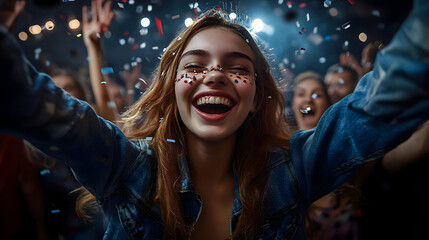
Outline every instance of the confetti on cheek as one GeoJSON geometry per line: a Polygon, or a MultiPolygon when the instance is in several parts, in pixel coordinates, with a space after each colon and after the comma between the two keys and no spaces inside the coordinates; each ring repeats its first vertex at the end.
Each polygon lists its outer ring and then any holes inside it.
{"type": "Polygon", "coordinates": [[[158,32],[162,35],[163,35],[163,31],[162,24],[161,20],[159,18],[155,17],[156,25],[158,32]]]}

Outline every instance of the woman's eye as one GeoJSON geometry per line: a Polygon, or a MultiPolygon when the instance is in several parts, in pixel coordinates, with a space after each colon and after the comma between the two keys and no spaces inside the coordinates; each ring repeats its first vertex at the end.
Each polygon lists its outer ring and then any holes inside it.
{"type": "Polygon", "coordinates": [[[251,71],[247,68],[245,67],[232,67],[234,68],[230,68],[234,71],[248,73],[251,71]]]}
{"type": "Polygon", "coordinates": [[[184,66],[184,69],[186,69],[190,70],[188,69],[195,70],[202,70],[204,67],[197,65],[188,65],[184,66]]]}

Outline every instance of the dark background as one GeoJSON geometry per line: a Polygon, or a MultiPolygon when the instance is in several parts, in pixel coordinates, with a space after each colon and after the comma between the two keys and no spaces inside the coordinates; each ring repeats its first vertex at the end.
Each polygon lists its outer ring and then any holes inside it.
{"type": "MultiPolygon", "coordinates": [[[[330,7],[324,8],[324,0],[301,0],[291,1],[292,7],[288,8],[286,0],[197,1],[188,1],[156,0],[146,1],[113,0],[113,6],[116,16],[110,28],[111,38],[104,38],[105,65],[113,68],[115,75],[141,61],[143,74],[149,75],[154,69],[163,50],[175,36],[179,30],[185,27],[184,22],[187,17],[195,19],[199,7],[202,11],[218,6],[228,12],[235,12],[244,19],[248,18],[246,22],[259,18],[274,28],[272,36],[262,32],[256,33],[265,44],[263,48],[272,66],[274,74],[278,79],[279,62],[297,74],[306,70],[313,70],[323,74],[329,66],[337,62],[342,51],[349,51],[359,59],[362,49],[370,42],[378,40],[385,44],[389,42],[393,35],[407,15],[412,5],[412,1],[364,0],[357,0],[352,4],[347,0],[331,0],[330,7]],[[151,21],[147,35],[140,35],[141,26],[139,20],[147,16],[151,21]],[[318,45],[309,40],[316,26],[317,35],[324,40],[318,45]],[[160,35],[155,23],[155,16],[161,20],[164,35],[160,35]],[[369,39],[365,42],[359,41],[358,34],[365,31],[369,39]],[[331,16],[328,12],[333,6],[339,11],[337,16],[331,16]],[[189,5],[198,3],[197,11],[189,5]],[[346,29],[341,28],[348,22],[351,26],[346,29]],[[152,4],[152,11],[148,11],[147,6],[152,4]],[[126,44],[120,45],[120,39],[125,40],[126,44]],[[146,48],[140,48],[141,43],[146,43],[146,48]],[[307,22],[307,12],[311,18],[307,22]],[[374,10],[380,12],[378,17],[374,10]],[[136,11],[142,7],[141,13],[136,11]],[[305,7],[299,6],[305,2],[305,7]],[[301,24],[297,27],[296,21],[301,24]]],[[[81,20],[82,5],[90,5],[90,1],[85,0],[65,1],[43,1],[27,1],[27,6],[17,25],[16,34],[24,30],[29,36],[28,40],[20,42],[30,60],[41,70],[51,64],[76,69],[87,65],[85,48],[82,37],[77,37],[82,29],[72,30],[68,29],[68,20],[75,18],[81,20]],[[55,21],[55,28],[51,31],[44,30],[38,35],[31,35],[28,30],[29,26],[36,24],[42,25],[49,20],[55,21]]]]}

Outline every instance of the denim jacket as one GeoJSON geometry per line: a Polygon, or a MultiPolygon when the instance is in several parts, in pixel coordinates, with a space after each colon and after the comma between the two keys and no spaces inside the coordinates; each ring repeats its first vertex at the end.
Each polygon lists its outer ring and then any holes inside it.
{"type": "MultiPolygon", "coordinates": [[[[353,93],[328,109],[314,129],[297,132],[290,140],[289,150],[276,148],[271,150],[267,169],[268,177],[261,229],[257,239],[304,239],[304,215],[309,204],[334,189],[344,181],[363,163],[380,158],[388,151],[411,135],[414,130],[429,117],[429,27],[429,1],[417,0],[415,8],[389,45],[378,53],[373,71],[364,76],[353,93]]],[[[161,239],[163,232],[160,208],[151,198],[155,184],[157,163],[152,154],[147,140],[128,140],[116,125],[97,116],[89,105],[72,97],[54,84],[48,75],[37,72],[24,56],[17,43],[4,27],[0,27],[0,73],[2,77],[0,87],[0,130],[26,139],[46,153],[70,166],[78,179],[97,199],[102,206],[109,220],[104,239],[161,239]]],[[[197,221],[202,207],[201,199],[194,189],[186,159],[178,159],[181,170],[181,186],[180,193],[185,221],[192,225],[197,221]]],[[[231,233],[235,229],[241,210],[240,194],[235,180],[235,199],[231,216],[231,233]]]]}

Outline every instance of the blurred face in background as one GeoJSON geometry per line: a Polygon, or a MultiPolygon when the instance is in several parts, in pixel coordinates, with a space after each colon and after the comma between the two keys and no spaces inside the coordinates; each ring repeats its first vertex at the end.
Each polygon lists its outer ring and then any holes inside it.
{"type": "Polygon", "coordinates": [[[356,85],[353,81],[353,78],[350,72],[346,71],[344,71],[340,73],[329,73],[325,76],[325,80],[324,80],[328,90],[327,91],[330,98],[333,104],[339,101],[343,98],[349,94],[353,92],[356,85]]]}
{"type": "Polygon", "coordinates": [[[311,129],[311,128],[315,127],[326,109],[329,107],[329,102],[324,90],[324,87],[321,82],[316,79],[309,78],[302,81],[296,85],[293,97],[292,103],[292,107],[296,120],[299,130],[311,129]]]}
{"type": "Polygon", "coordinates": [[[77,84],[74,79],[70,76],[64,75],[57,75],[52,77],[54,83],[66,91],[73,96],[79,99],[84,100],[84,95],[81,91],[77,85],[77,84]]]}
{"type": "Polygon", "coordinates": [[[125,110],[124,94],[125,90],[120,86],[115,84],[107,84],[107,89],[110,100],[114,102],[118,112],[121,113],[125,110]]]}

